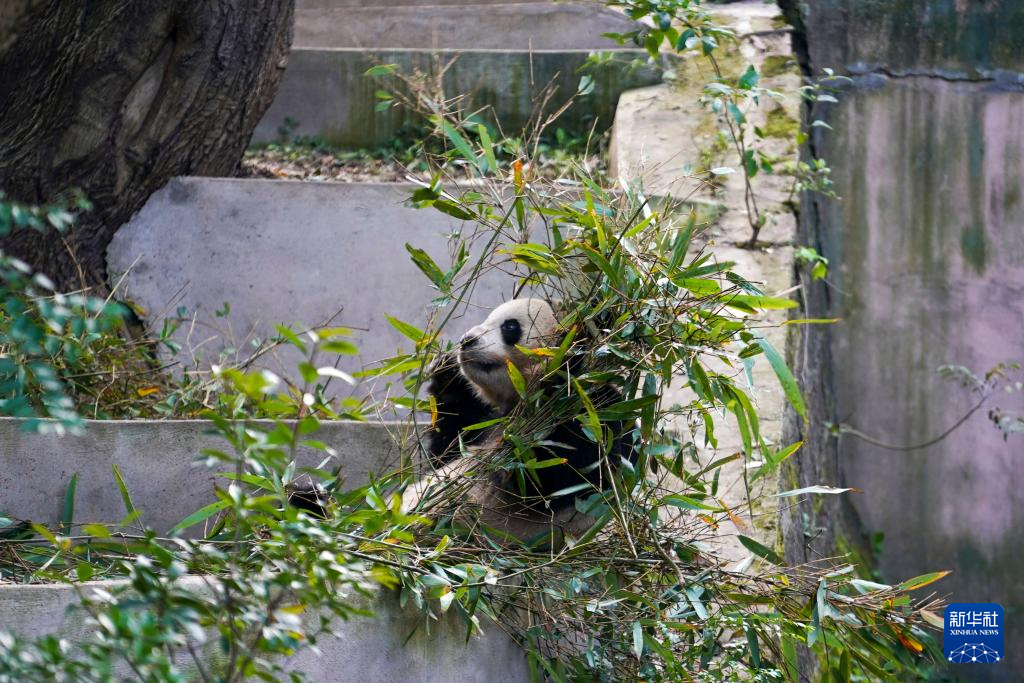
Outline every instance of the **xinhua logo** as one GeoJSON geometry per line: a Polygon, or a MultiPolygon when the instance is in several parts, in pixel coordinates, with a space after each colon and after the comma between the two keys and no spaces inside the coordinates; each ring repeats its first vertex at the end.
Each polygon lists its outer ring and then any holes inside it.
{"type": "Polygon", "coordinates": [[[948,662],[972,664],[1000,662],[1004,656],[1004,612],[1002,607],[995,603],[955,603],[947,606],[945,612],[945,624],[944,649],[948,662]]]}

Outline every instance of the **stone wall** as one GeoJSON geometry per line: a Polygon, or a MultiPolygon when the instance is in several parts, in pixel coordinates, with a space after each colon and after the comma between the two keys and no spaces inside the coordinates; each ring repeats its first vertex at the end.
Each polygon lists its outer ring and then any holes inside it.
{"type": "MultiPolygon", "coordinates": [[[[830,162],[839,199],[805,198],[800,236],[832,261],[828,283],[809,290],[807,315],[843,318],[833,329],[806,331],[798,354],[813,411],[821,420],[848,425],[889,446],[926,446],[904,450],[881,447],[847,433],[836,439],[812,422],[800,483],[837,483],[819,479],[829,476],[865,492],[852,498],[864,531],[886,534],[877,564],[887,580],[897,581],[930,571],[952,569],[953,575],[935,587],[958,602],[1000,602],[1009,615],[1024,609],[1024,590],[1018,567],[1024,535],[1024,439],[1005,440],[981,409],[946,438],[928,445],[970,411],[978,397],[935,372],[943,364],[964,365],[981,374],[1003,361],[1024,361],[1024,91],[1023,8],[1020,3],[830,0],[784,3],[799,29],[795,39],[810,73],[829,66],[852,77],[833,105],[817,106],[807,116],[826,120],[835,130],[814,132],[812,151],[830,162]]],[[[790,557],[807,560],[805,535],[823,527],[824,538],[844,549],[857,540],[831,535],[842,509],[796,510],[788,522],[790,557]]],[[[981,680],[1013,680],[1011,667],[994,666],[975,672],[981,680]]],[[[1021,409],[1020,393],[993,397],[990,405],[1021,409]]],[[[1008,630],[1007,651],[1024,646],[1024,630],[1008,630]]]]}

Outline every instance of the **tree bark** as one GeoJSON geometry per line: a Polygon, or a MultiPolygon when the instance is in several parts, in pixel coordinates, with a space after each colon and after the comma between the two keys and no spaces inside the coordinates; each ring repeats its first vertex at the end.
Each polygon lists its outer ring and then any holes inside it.
{"type": "Polygon", "coordinates": [[[95,205],[68,233],[17,231],[0,242],[0,247],[50,276],[62,290],[105,286],[105,252],[114,233],[167,181],[176,175],[229,175],[238,163],[254,129],[277,90],[291,44],[295,0],[91,0],[7,0],[0,9],[0,187],[11,198],[35,205],[52,201],[78,189],[95,205]]]}

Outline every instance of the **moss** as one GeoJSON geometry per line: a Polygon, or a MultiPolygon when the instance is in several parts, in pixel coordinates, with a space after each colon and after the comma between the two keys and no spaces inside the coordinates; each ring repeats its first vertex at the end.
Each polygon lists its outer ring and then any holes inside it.
{"type": "Polygon", "coordinates": [[[786,112],[784,108],[779,106],[769,112],[762,130],[765,136],[775,138],[790,139],[794,138],[799,131],[800,125],[796,119],[786,112]]]}
{"type": "Polygon", "coordinates": [[[791,27],[784,15],[778,14],[771,18],[771,27],[774,29],[783,29],[791,27]]]}
{"type": "Polygon", "coordinates": [[[849,563],[853,565],[858,576],[869,580],[878,579],[872,568],[872,563],[862,550],[859,544],[853,543],[841,532],[835,533],[835,542],[837,554],[846,557],[849,563]]]}
{"type": "Polygon", "coordinates": [[[964,258],[979,274],[984,272],[987,260],[987,250],[984,226],[980,225],[975,225],[965,228],[961,236],[961,251],[964,258]]]}
{"type": "Polygon", "coordinates": [[[795,58],[789,55],[769,55],[764,60],[761,69],[761,75],[766,78],[777,76],[789,73],[799,74],[799,66],[795,58]]]}

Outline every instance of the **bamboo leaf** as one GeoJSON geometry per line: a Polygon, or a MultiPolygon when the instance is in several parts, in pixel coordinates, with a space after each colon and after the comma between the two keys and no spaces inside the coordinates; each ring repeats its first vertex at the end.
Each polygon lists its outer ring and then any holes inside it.
{"type": "Polygon", "coordinates": [[[816,485],[782,492],[772,495],[775,497],[791,497],[806,494],[839,494],[850,491],[859,492],[859,489],[853,488],[839,488],[821,485],[816,485]]]}
{"type": "Polygon", "coordinates": [[[445,135],[451,142],[455,148],[464,159],[471,162],[478,170],[483,171],[481,167],[481,160],[476,155],[470,144],[462,134],[450,123],[447,120],[441,119],[441,123],[442,129],[445,135]]]}
{"type": "Polygon", "coordinates": [[[173,535],[180,531],[195,525],[211,517],[232,504],[231,499],[223,498],[202,508],[189,515],[169,530],[168,534],[173,535]]]}
{"type": "Polygon", "coordinates": [[[77,472],[72,475],[67,486],[64,497],[60,528],[61,534],[69,534],[72,525],[74,513],[75,500],[78,478],[77,472]]]}
{"type": "Polygon", "coordinates": [[[915,577],[904,582],[898,585],[897,589],[903,591],[909,591],[916,590],[939,580],[951,573],[948,569],[945,571],[933,572],[915,577]]]}
{"type": "Polygon", "coordinates": [[[643,629],[640,621],[634,621],[632,626],[633,646],[633,651],[638,660],[641,658],[643,653],[644,648],[643,629]]]}
{"type": "Polygon", "coordinates": [[[508,375],[518,395],[522,398],[526,398],[526,383],[525,379],[519,370],[510,359],[506,361],[508,375]]]}
{"type": "Polygon", "coordinates": [[[762,337],[756,341],[762,348],[767,359],[778,379],[789,402],[802,418],[807,419],[806,408],[797,381],[786,364],[784,359],[770,342],[762,337]]]}
{"type": "Polygon", "coordinates": [[[412,259],[414,263],[431,281],[436,286],[440,287],[444,284],[445,277],[443,272],[429,255],[423,250],[406,243],[405,247],[412,259]]]}
{"type": "Polygon", "coordinates": [[[136,510],[121,472],[117,464],[116,463],[112,465],[113,473],[127,514],[132,515],[136,510]]]}
{"type": "Polygon", "coordinates": [[[752,538],[742,535],[738,535],[738,539],[743,546],[756,555],[774,564],[782,566],[785,562],[778,556],[776,552],[757,541],[752,538]]]}

